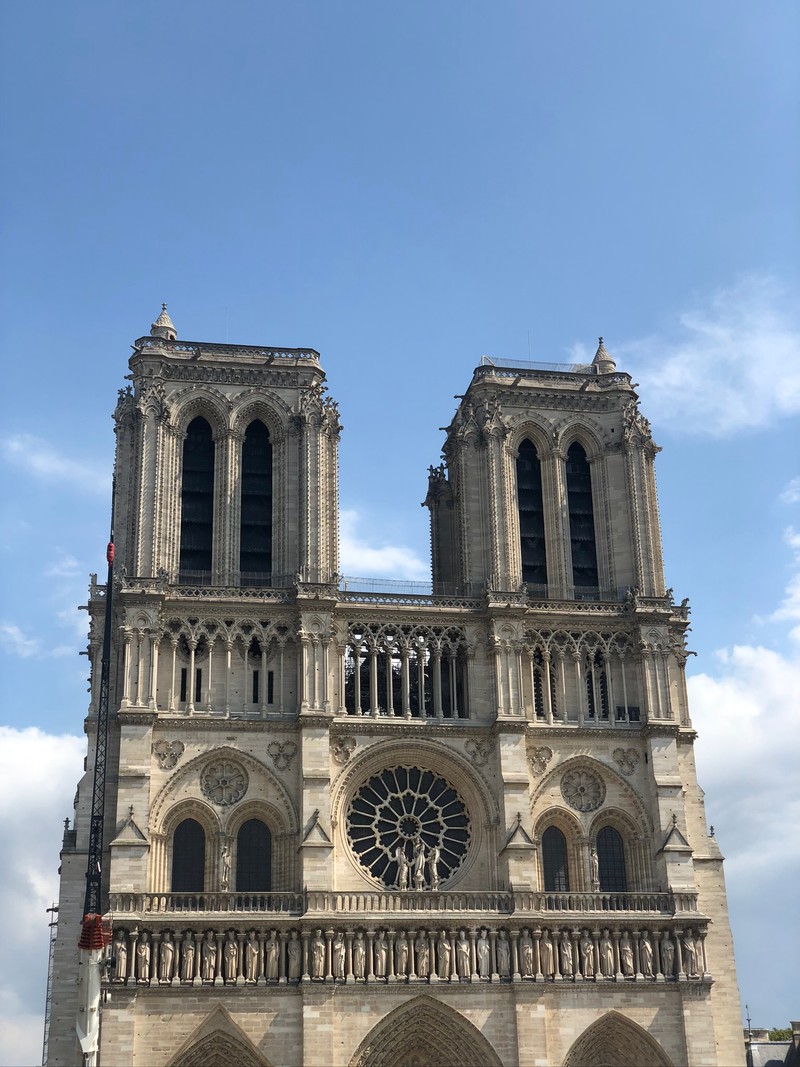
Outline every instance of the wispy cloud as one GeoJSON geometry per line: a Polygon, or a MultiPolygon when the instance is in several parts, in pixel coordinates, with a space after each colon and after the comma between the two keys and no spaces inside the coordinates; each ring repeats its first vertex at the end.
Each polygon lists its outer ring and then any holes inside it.
{"type": "MultiPolygon", "coordinates": [[[[770,276],[748,275],[728,288],[721,288],[678,315],[672,327],[648,337],[608,344],[619,366],[641,378],[644,405],[647,416],[675,431],[690,434],[721,437],[759,429],[800,412],[800,291],[770,276]]],[[[577,345],[571,357],[581,362],[591,358],[591,351],[577,345]]]]}
{"type": "Polygon", "coordinates": [[[343,509],[340,515],[340,567],[345,574],[361,577],[385,577],[406,580],[426,581],[430,576],[428,566],[408,547],[389,543],[380,545],[370,544],[360,529],[363,524],[363,517],[354,509],[343,509]]]}
{"type": "Polygon", "coordinates": [[[800,476],[791,479],[784,491],[780,494],[779,499],[782,503],[789,505],[796,503],[800,503],[800,476]]]}
{"type": "Polygon", "coordinates": [[[28,658],[37,654],[40,649],[40,643],[36,638],[28,637],[18,625],[8,622],[0,622],[0,647],[10,654],[20,658],[28,658]]]}
{"type": "Polygon", "coordinates": [[[47,577],[69,578],[75,578],[80,572],[80,566],[76,558],[60,549],[57,552],[57,557],[44,572],[47,577]]]}
{"type": "Polygon", "coordinates": [[[7,463],[25,471],[38,479],[49,482],[67,483],[85,492],[107,494],[110,486],[110,477],[108,472],[93,464],[71,458],[42,439],[29,434],[21,433],[11,435],[0,440],[0,454],[7,463]]]}

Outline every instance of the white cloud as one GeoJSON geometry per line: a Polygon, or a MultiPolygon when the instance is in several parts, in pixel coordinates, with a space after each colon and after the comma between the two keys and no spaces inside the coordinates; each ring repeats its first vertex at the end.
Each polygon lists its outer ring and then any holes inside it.
{"type": "Polygon", "coordinates": [[[75,578],[80,572],[80,566],[76,558],[60,549],[58,550],[58,557],[44,572],[46,576],[64,578],[75,578]]]}
{"type": "Polygon", "coordinates": [[[368,543],[359,529],[363,522],[362,516],[355,509],[343,509],[340,514],[340,566],[344,574],[362,577],[384,577],[412,581],[426,581],[431,579],[428,565],[418,558],[411,549],[404,546],[384,544],[379,547],[368,543]]]}
{"type": "Polygon", "coordinates": [[[0,884],[0,914],[13,917],[0,941],[0,1031],[3,1035],[0,1065],[34,1064],[40,1062],[48,944],[48,908],[58,895],[58,859],[64,818],[72,813],[72,797],[81,773],[86,738],[50,735],[34,728],[19,730],[0,726],[0,853],[3,857],[3,878],[0,884]]]}
{"type": "Polygon", "coordinates": [[[21,433],[12,435],[0,440],[0,454],[9,463],[44,481],[62,483],[66,482],[82,490],[105,495],[109,492],[110,478],[108,472],[94,465],[70,458],[45,441],[30,434],[21,433]]]}
{"type": "Polygon", "coordinates": [[[780,495],[779,500],[785,504],[789,504],[800,503],[800,475],[790,480],[785,489],[780,495]]]}
{"type": "MultiPolygon", "coordinates": [[[[750,275],[729,287],[720,289],[693,308],[680,314],[673,330],[609,347],[620,368],[641,376],[646,412],[651,419],[686,433],[722,437],[767,426],[775,420],[800,413],[800,302],[798,294],[772,277],[750,275]]],[[[570,357],[580,362],[592,357],[589,350],[577,345],[570,357]]]]}
{"type": "Polygon", "coordinates": [[[28,658],[38,653],[40,646],[38,639],[27,637],[18,625],[8,622],[0,622],[0,648],[20,658],[28,658]]]}

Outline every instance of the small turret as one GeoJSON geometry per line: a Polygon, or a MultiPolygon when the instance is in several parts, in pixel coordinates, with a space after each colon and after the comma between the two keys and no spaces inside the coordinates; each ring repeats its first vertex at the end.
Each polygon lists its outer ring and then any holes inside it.
{"type": "Polygon", "coordinates": [[[163,302],[161,312],[155,322],[151,326],[150,332],[151,336],[158,336],[174,342],[177,338],[177,334],[173,323],[167,311],[167,304],[163,302]]]}
{"type": "Polygon", "coordinates": [[[613,373],[616,369],[616,364],[605,348],[602,335],[599,339],[599,345],[593,360],[592,364],[596,369],[597,374],[613,373]]]}

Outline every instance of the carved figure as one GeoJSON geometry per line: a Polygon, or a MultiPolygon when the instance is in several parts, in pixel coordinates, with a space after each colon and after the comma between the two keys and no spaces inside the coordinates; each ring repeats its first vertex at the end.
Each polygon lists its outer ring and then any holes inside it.
{"type": "Polygon", "coordinates": [[[324,979],[325,959],[325,942],[323,938],[321,929],[315,930],[315,936],[311,943],[311,977],[317,979],[324,979]]]}
{"type": "Polygon", "coordinates": [[[259,947],[255,930],[251,929],[248,933],[248,937],[244,948],[245,978],[246,982],[252,984],[258,982],[258,963],[259,947]]]}
{"type": "Polygon", "coordinates": [[[541,970],[545,977],[553,977],[554,973],[554,956],[553,945],[550,939],[548,932],[545,930],[542,936],[540,947],[541,970]]]}
{"type": "Polygon", "coordinates": [[[662,972],[666,979],[674,977],[674,946],[667,932],[664,932],[661,943],[662,972]]]}
{"type": "Polygon", "coordinates": [[[562,934],[560,950],[560,966],[562,977],[572,977],[574,972],[573,946],[568,932],[564,931],[562,934]]]}
{"type": "Polygon", "coordinates": [[[274,929],[270,931],[269,939],[265,942],[265,970],[267,981],[273,981],[278,979],[279,961],[279,944],[276,936],[276,932],[274,929]]]}
{"type": "Polygon", "coordinates": [[[399,977],[405,977],[407,972],[409,952],[409,943],[405,931],[401,930],[395,944],[395,974],[399,977]]]}
{"type": "Polygon", "coordinates": [[[470,974],[470,945],[466,938],[465,930],[461,930],[456,945],[456,969],[459,978],[469,978],[470,974]]]}
{"type": "Polygon", "coordinates": [[[183,982],[191,982],[194,977],[194,971],[196,948],[192,931],[187,931],[184,940],[182,948],[182,955],[181,978],[183,982]]]}
{"type": "Polygon", "coordinates": [[[214,981],[216,975],[217,953],[217,947],[212,930],[208,931],[202,945],[201,957],[202,975],[202,980],[208,982],[214,981]]]}
{"type": "Polygon", "coordinates": [[[287,945],[288,961],[288,976],[289,980],[299,980],[301,975],[302,959],[302,947],[297,937],[297,931],[292,929],[289,941],[287,945]]]}
{"type": "Polygon", "coordinates": [[[429,851],[427,860],[431,891],[439,891],[439,877],[438,866],[441,854],[440,849],[438,845],[434,845],[429,851]]]}
{"type": "Polygon", "coordinates": [[[698,977],[697,964],[697,957],[696,944],[691,930],[687,930],[682,939],[684,969],[686,974],[691,977],[698,977]]]}
{"type": "Polygon", "coordinates": [[[335,936],[332,946],[332,965],[333,975],[335,979],[343,980],[345,976],[346,948],[342,932],[340,930],[335,936]]]}
{"type": "Polygon", "coordinates": [[[426,852],[422,840],[418,837],[415,842],[414,849],[412,867],[414,888],[418,891],[424,889],[424,876],[426,861],[426,852]]]}
{"type": "Polygon", "coordinates": [[[377,935],[374,942],[374,956],[375,976],[378,978],[385,978],[387,974],[388,950],[388,943],[385,937],[384,931],[380,930],[377,935]]]}
{"type": "Polygon", "coordinates": [[[420,931],[414,944],[416,961],[416,972],[419,977],[426,978],[429,976],[429,946],[426,931],[420,931]]]}
{"type": "Polygon", "coordinates": [[[642,974],[646,977],[653,977],[653,947],[646,930],[644,931],[640,941],[640,952],[641,968],[642,974]]]}
{"type": "Polygon", "coordinates": [[[534,973],[533,968],[533,944],[528,927],[524,928],[519,943],[521,975],[524,977],[532,977],[534,973]]]}
{"type": "Polygon", "coordinates": [[[398,845],[395,851],[395,856],[398,868],[397,877],[398,890],[407,890],[409,885],[409,865],[403,845],[398,845]]]}
{"type": "Polygon", "coordinates": [[[439,979],[445,980],[449,978],[451,941],[447,938],[445,930],[441,930],[436,946],[437,956],[437,972],[439,979]]]}
{"type": "Polygon", "coordinates": [[[584,930],[580,942],[581,966],[581,970],[583,977],[594,977],[594,946],[587,930],[584,930]]]}
{"type": "Polygon", "coordinates": [[[365,979],[365,973],[366,948],[363,934],[360,930],[356,935],[356,939],[353,945],[353,974],[356,979],[365,979]]]}
{"type": "Polygon", "coordinates": [[[608,930],[604,930],[599,945],[600,966],[601,974],[605,977],[613,977],[614,973],[614,958],[613,945],[608,930]]]}
{"type": "Polygon", "coordinates": [[[166,932],[163,936],[160,950],[159,963],[159,979],[161,983],[168,983],[172,980],[175,950],[175,946],[170,933],[166,932]]]}
{"type": "Polygon", "coordinates": [[[496,944],[497,967],[500,977],[510,977],[510,948],[505,930],[500,930],[496,944]]]}
{"type": "Polygon", "coordinates": [[[124,982],[127,977],[128,950],[124,935],[120,930],[115,937],[114,946],[115,968],[113,982],[124,982]]]}
{"type": "Polygon", "coordinates": [[[150,964],[151,948],[147,932],[143,932],[139,939],[136,949],[137,979],[141,983],[149,982],[150,976],[150,964]]]}
{"type": "Polygon", "coordinates": [[[489,978],[491,973],[490,943],[487,937],[487,930],[482,928],[476,943],[477,971],[480,978],[489,978]]]}
{"type": "Polygon", "coordinates": [[[234,938],[233,931],[230,931],[223,950],[225,977],[226,983],[235,983],[237,978],[238,962],[238,946],[234,938]]]}
{"type": "Polygon", "coordinates": [[[230,883],[231,863],[230,849],[226,846],[222,847],[220,860],[221,868],[220,888],[224,892],[228,892],[230,883]]]}
{"type": "Polygon", "coordinates": [[[599,890],[599,860],[596,848],[592,845],[590,852],[591,874],[592,887],[593,891],[599,890]]]}
{"type": "Polygon", "coordinates": [[[622,974],[626,977],[633,977],[635,973],[633,955],[633,947],[629,936],[626,930],[621,938],[619,950],[620,954],[620,963],[622,974]]]}

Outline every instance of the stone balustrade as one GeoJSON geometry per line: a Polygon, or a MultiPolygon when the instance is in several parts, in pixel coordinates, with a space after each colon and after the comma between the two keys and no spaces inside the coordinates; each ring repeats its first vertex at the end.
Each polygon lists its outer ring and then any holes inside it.
{"type": "Polygon", "coordinates": [[[196,915],[228,913],[270,914],[292,916],[323,914],[357,914],[365,916],[401,913],[516,915],[542,916],[553,913],[568,915],[640,914],[666,917],[697,913],[696,893],[643,893],[513,891],[456,892],[406,891],[345,892],[307,890],[302,892],[239,893],[235,892],[183,893],[116,893],[110,895],[109,910],[113,915],[196,915]]]}
{"type": "Polygon", "coordinates": [[[706,928],[700,924],[690,928],[674,922],[650,923],[647,927],[622,925],[515,924],[502,927],[460,924],[397,927],[372,923],[360,927],[311,923],[286,929],[226,925],[217,921],[212,928],[162,928],[116,924],[108,977],[112,983],[142,986],[254,985],[258,984],[440,982],[623,982],[711,981],[705,949],[706,928]]]}

